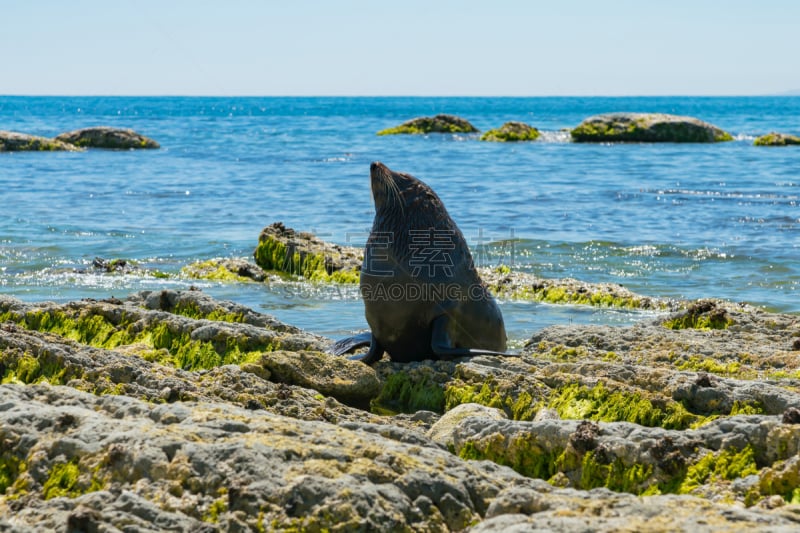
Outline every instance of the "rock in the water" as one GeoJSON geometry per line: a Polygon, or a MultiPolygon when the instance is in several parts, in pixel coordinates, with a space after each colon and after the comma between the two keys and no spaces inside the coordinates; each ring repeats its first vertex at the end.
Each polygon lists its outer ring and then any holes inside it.
{"type": "Polygon", "coordinates": [[[755,139],[754,144],[756,146],[777,146],[800,145],[800,137],[795,135],[773,132],[759,137],[755,139]]]}
{"type": "Polygon", "coordinates": [[[57,136],[57,140],[80,147],[115,149],[155,149],[160,148],[159,143],[130,129],[106,127],[91,127],[64,133],[57,136]]]}
{"type": "Polygon", "coordinates": [[[310,233],[296,231],[286,227],[280,222],[276,222],[262,230],[254,256],[257,265],[267,271],[273,271],[292,276],[300,276],[310,281],[331,281],[343,283],[358,283],[363,255],[363,250],[350,247],[345,247],[325,242],[310,233]]]}
{"type": "Polygon", "coordinates": [[[80,148],[68,143],[63,142],[59,140],[16,132],[6,131],[0,131],[0,152],[7,151],[80,151],[80,148]]]}
{"type": "Polygon", "coordinates": [[[456,116],[445,114],[440,114],[433,117],[421,117],[410,120],[398,126],[379,131],[377,135],[404,134],[448,133],[475,133],[480,131],[465,119],[456,116]]]}
{"type": "Polygon", "coordinates": [[[486,141],[506,142],[523,141],[534,141],[540,136],[540,132],[536,129],[527,124],[520,122],[511,121],[505,123],[499,128],[493,129],[488,131],[481,136],[479,140],[486,141]]]}
{"type": "Polygon", "coordinates": [[[658,113],[609,113],[588,118],[570,132],[572,137],[576,142],[694,142],[700,143],[728,141],[733,139],[729,133],[696,118],[658,113]]]}
{"type": "Polygon", "coordinates": [[[262,282],[268,279],[268,274],[258,266],[242,258],[216,258],[197,262],[184,266],[181,270],[182,274],[194,279],[203,279],[207,280],[239,282],[250,281],[262,282]]]}

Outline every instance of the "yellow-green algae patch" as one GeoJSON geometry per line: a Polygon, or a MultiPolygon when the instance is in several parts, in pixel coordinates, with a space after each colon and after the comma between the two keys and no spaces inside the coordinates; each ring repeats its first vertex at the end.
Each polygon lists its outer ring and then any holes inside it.
{"type": "Polygon", "coordinates": [[[794,135],[773,132],[761,136],[755,139],[754,144],[756,146],[777,146],[800,145],[800,137],[794,135]]]}
{"type": "Polygon", "coordinates": [[[663,322],[664,327],[675,330],[688,329],[713,330],[724,330],[734,324],[734,320],[732,319],[724,308],[717,306],[715,302],[707,300],[702,300],[693,304],[684,312],[663,322]]]}
{"type": "Polygon", "coordinates": [[[12,455],[6,450],[0,456],[0,495],[4,494],[7,488],[13,485],[16,481],[19,475],[25,468],[25,464],[18,458],[12,455]]]}
{"type": "Polygon", "coordinates": [[[371,410],[378,414],[392,414],[400,412],[408,413],[423,410],[427,410],[442,413],[445,405],[445,393],[441,384],[437,383],[429,375],[413,376],[406,372],[401,371],[390,374],[387,378],[379,394],[371,403],[371,410]]]}
{"type": "Polygon", "coordinates": [[[2,384],[8,383],[29,384],[45,382],[55,385],[59,385],[64,383],[64,378],[66,373],[66,369],[56,361],[45,359],[41,360],[26,353],[17,358],[13,358],[1,352],[0,353],[0,363],[5,369],[2,376],[2,384]]]}
{"type": "Polygon", "coordinates": [[[539,138],[541,132],[527,124],[521,122],[511,121],[505,123],[499,128],[493,129],[486,132],[480,137],[480,141],[509,142],[534,141],[539,138]]]}
{"type": "MultiPolygon", "coordinates": [[[[205,341],[193,340],[188,331],[173,331],[167,322],[149,324],[141,330],[135,329],[133,319],[123,313],[116,325],[101,313],[93,314],[92,310],[82,310],[76,318],[60,310],[35,310],[23,314],[5,313],[9,318],[27,329],[55,334],[87,345],[108,349],[113,349],[122,345],[143,344],[146,348],[141,354],[145,359],[185,370],[209,369],[226,364],[238,364],[257,361],[264,351],[272,351],[279,348],[279,342],[254,342],[247,338],[221,334],[216,338],[205,341]]],[[[50,383],[59,384],[63,381],[59,372],[64,369],[44,365],[38,368],[34,361],[22,357],[4,373],[4,380],[16,380],[27,383],[35,382],[43,377],[50,383]]],[[[8,358],[0,353],[0,363],[8,358]]]]}
{"type": "Polygon", "coordinates": [[[705,484],[737,479],[759,472],[752,447],[748,445],[740,450],[732,448],[704,454],[684,464],[679,462],[672,466],[656,469],[653,464],[639,463],[630,464],[619,457],[607,457],[605,452],[594,450],[582,452],[570,445],[566,447],[552,446],[535,433],[524,432],[509,437],[498,432],[478,440],[468,440],[457,453],[461,458],[475,460],[487,460],[510,467],[519,473],[528,477],[543,479],[555,483],[561,477],[575,488],[585,490],[602,487],[615,491],[644,495],[673,493],[686,494],[705,484]]]}
{"type": "Polygon", "coordinates": [[[444,393],[445,401],[445,410],[448,411],[460,404],[475,403],[503,410],[508,417],[513,420],[532,420],[538,411],[543,406],[542,397],[542,391],[546,388],[543,384],[538,390],[533,391],[536,397],[528,389],[519,392],[503,387],[494,380],[490,379],[480,385],[464,383],[457,379],[447,386],[444,393]]]}
{"type": "Polygon", "coordinates": [[[691,413],[680,403],[670,399],[663,400],[651,399],[641,393],[607,389],[601,380],[595,387],[590,388],[584,385],[573,383],[565,386],[549,399],[547,406],[555,409],[563,419],[586,419],[600,421],[626,421],[649,427],[662,427],[666,429],[686,429],[699,420],[700,416],[691,413]]]}
{"type": "Polygon", "coordinates": [[[103,489],[103,483],[93,474],[88,483],[81,482],[81,472],[78,460],[74,459],[65,463],[57,463],[52,466],[42,488],[43,498],[46,500],[57,497],[63,496],[72,498],[86,493],[98,491],[103,489]]]}
{"type": "Polygon", "coordinates": [[[207,313],[202,311],[196,302],[190,301],[182,301],[177,303],[173,311],[176,314],[195,319],[202,319],[225,322],[236,323],[240,323],[244,322],[244,313],[237,313],[227,312],[221,309],[216,308],[207,313]]]}
{"type": "Polygon", "coordinates": [[[181,273],[186,276],[193,279],[200,279],[212,281],[229,282],[251,282],[251,279],[232,271],[217,260],[211,260],[196,262],[182,268],[181,273]]]}

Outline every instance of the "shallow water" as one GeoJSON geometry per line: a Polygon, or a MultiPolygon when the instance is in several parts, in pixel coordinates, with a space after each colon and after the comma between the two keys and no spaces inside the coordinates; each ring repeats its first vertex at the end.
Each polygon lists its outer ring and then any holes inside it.
{"type": "MultiPolygon", "coordinates": [[[[748,98],[118,98],[0,97],[0,128],[50,136],[90,124],[131,127],[161,142],[159,151],[0,154],[0,291],[30,301],[119,296],[141,289],[190,286],[191,281],[148,277],[77,275],[72,270],[87,268],[95,257],[133,259],[160,271],[175,272],[188,262],[219,256],[251,256],[261,229],[276,220],[342,244],[363,245],[373,212],[368,182],[369,162],[378,160],[423,179],[437,191],[472,246],[479,264],[506,264],[547,277],[572,277],[591,282],[617,282],[646,295],[686,298],[717,297],[757,304],[779,311],[800,312],[800,147],[764,148],[751,146],[755,136],[774,130],[799,134],[800,97],[748,98]],[[672,144],[590,145],[569,143],[565,131],[589,115],[614,111],[658,111],[696,116],[729,131],[737,140],[717,145],[672,144]],[[442,112],[458,114],[484,130],[517,119],[543,130],[542,141],[523,144],[481,143],[476,136],[375,136],[375,132],[410,118],[442,112]]],[[[335,336],[366,326],[358,295],[273,286],[194,283],[215,296],[235,300],[315,332],[335,336]]],[[[502,301],[510,336],[518,345],[534,331],[553,323],[627,323],[642,317],[638,313],[502,301]]]]}

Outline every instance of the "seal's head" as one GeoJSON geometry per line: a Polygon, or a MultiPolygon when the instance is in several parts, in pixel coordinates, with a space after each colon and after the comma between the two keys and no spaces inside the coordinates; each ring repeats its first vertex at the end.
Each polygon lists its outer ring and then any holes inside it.
{"type": "Polygon", "coordinates": [[[433,214],[446,215],[446,211],[441,201],[434,191],[427,185],[413,176],[403,173],[395,172],[380,162],[373,162],[370,167],[371,187],[376,213],[381,216],[405,218],[411,218],[415,226],[421,226],[433,214]]]}

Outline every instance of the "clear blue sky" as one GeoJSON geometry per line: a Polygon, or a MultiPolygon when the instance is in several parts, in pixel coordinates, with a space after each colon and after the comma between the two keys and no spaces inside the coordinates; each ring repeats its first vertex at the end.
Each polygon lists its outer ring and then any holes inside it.
{"type": "Polygon", "coordinates": [[[800,90],[800,0],[707,0],[550,0],[546,1],[500,0],[329,0],[250,0],[134,0],[0,0],[0,94],[119,95],[717,95],[773,94],[800,90]]]}

